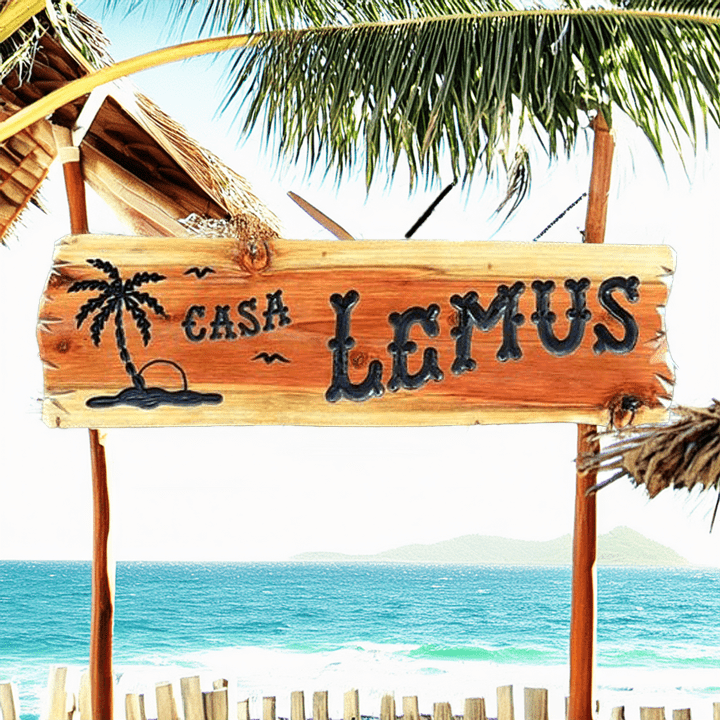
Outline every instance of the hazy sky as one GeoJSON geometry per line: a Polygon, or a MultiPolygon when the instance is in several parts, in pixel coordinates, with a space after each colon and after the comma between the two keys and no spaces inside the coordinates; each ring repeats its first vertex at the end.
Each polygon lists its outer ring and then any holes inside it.
{"type": "MultiPolygon", "coordinates": [[[[108,430],[115,554],[118,559],[273,560],[313,549],[367,554],[402,544],[432,542],[472,533],[545,540],[573,531],[575,428],[572,424],[497,427],[384,429],[262,427],[108,430]]],[[[0,252],[1,349],[0,360],[2,499],[0,506],[0,558],[89,558],[91,551],[91,492],[87,430],[47,430],[40,418],[42,379],[35,338],[37,306],[50,265],[54,241],[70,231],[60,170],[55,167],[44,192],[52,213],[26,215],[26,228],[0,252]]],[[[717,199],[720,195],[717,131],[695,161],[687,151],[687,175],[668,149],[667,177],[645,140],[620,121],[606,243],[669,244],[677,252],[677,268],[667,314],[670,349],[677,368],[676,403],[706,405],[719,395],[716,278],[720,263],[717,199]]],[[[190,61],[136,75],[133,81],[204,144],[251,181],[255,191],[280,218],[288,238],[325,238],[325,232],[285,197],[289,189],[301,194],[359,238],[400,239],[437,193],[438,186],[409,195],[402,172],[389,191],[381,180],[367,199],[361,178],[346,179],[337,189],[319,173],[306,179],[303,168],[283,167],[252,138],[239,146],[229,118],[213,118],[222,93],[224,59],[190,61]]],[[[588,148],[582,141],[573,157],[550,168],[541,156],[536,163],[532,194],[514,220],[500,229],[492,214],[501,190],[479,178],[470,194],[454,191],[415,237],[420,238],[530,240],[588,187],[590,160],[588,148]]],[[[715,498],[666,491],[652,501],[624,480],[599,493],[598,515],[600,533],[624,524],[672,547],[695,562],[720,565],[720,529],[708,534],[715,498]]],[[[82,7],[102,21],[116,60],[166,44],[160,23],[150,17],[102,18],[97,0],[82,7]]],[[[586,203],[581,203],[545,236],[544,241],[580,241],[586,203]]],[[[90,231],[122,232],[103,204],[90,196],[90,231]]]]}

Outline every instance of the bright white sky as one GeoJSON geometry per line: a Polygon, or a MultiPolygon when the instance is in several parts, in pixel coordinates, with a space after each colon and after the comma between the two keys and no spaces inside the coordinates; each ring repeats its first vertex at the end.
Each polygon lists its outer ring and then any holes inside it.
{"type": "MultiPolygon", "coordinates": [[[[115,551],[118,559],[277,560],[312,549],[367,554],[408,543],[429,543],[473,533],[546,540],[573,531],[575,428],[572,424],[498,427],[383,429],[261,427],[112,430],[108,432],[115,551]]],[[[3,494],[0,506],[0,559],[90,559],[92,514],[88,440],[86,430],[49,430],[40,419],[42,380],[35,336],[37,306],[51,261],[53,242],[70,231],[60,171],[55,168],[44,191],[52,213],[26,215],[26,228],[0,252],[0,379],[3,494]]],[[[718,393],[718,309],[714,292],[720,260],[720,232],[715,218],[720,189],[719,132],[695,162],[688,150],[688,177],[670,150],[665,175],[646,141],[625,123],[619,123],[606,243],[670,244],[677,252],[677,270],[667,314],[670,348],[677,367],[676,403],[707,406],[718,393]]],[[[438,187],[409,196],[402,176],[387,190],[382,179],[367,198],[361,178],[343,181],[338,190],[318,173],[307,179],[302,168],[282,167],[252,138],[239,147],[230,131],[230,118],[213,118],[222,94],[223,60],[196,60],[136,75],[133,80],[165,110],[188,127],[190,133],[251,181],[255,191],[281,219],[288,238],[326,238],[323,231],[285,196],[288,189],[299,193],[358,237],[399,239],[436,195],[438,187]]],[[[415,237],[422,238],[483,240],[530,240],[588,187],[590,150],[583,142],[573,157],[550,168],[542,156],[536,161],[532,194],[515,218],[501,229],[491,215],[501,191],[479,178],[469,196],[454,190],[415,237]]],[[[600,492],[598,507],[599,532],[625,525],[670,546],[694,562],[720,566],[720,529],[708,534],[715,493],[703,497],[666,491],[653,501],[625,480],[600,492]]],[[[160,22],[149,17],[101,18],[99,0],[88,0],[82,8],[102,21],[116,60],[167,44],[160,22]]],[[[546,241],[579,241],[586,207],[582,202],[545,236],[546,241]]],[[[92,232],[121,231],[100,200],[90,197],[90,224],[92,232]]]]}

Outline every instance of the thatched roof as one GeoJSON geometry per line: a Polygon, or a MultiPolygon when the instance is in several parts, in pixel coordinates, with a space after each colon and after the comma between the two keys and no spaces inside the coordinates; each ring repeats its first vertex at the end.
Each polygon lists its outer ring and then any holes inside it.
{"type": "Polygon", "coordinates": [[[86,161],[85,179],[125,219],[130,221],[138,232],[160,232],[163,225],[171,234],[219,234],[245,238],[250,229],[267,239],[279,234],[279,221],[253,193],[248,181],[227,166],[214,154],[197,143],[180,124],[165,113],[147,97],[138,92],[128,80],[93,91],[78,120],[75,141],[81,148],[86,161]],[[124,194],[125,180],[121,186],[113,182],[113,175],[119,179],[125,172],[133,176],[133,195],[124,194]],[[151,200],[155,209],[161,209],[164,216],[158,217],[151,208],[132,207],[138,196],[151,200]]]}
{"type": "MultiPolygon", "coordinates": [[[[51,122],[75,130],[74,140],[82,147],[84,178],[138,233],[171,235],[198,234],[218,234],[236,236],[244,240],[268,239],[279,234],[279,221],[252,192],[248,182],[189,136],[185,129],[126,81],[101,89],[56,111],[51,122]]],[[[98,25],[64,1],[53,0],[50,10],[41,11],[0,44],[0,112],[6,116],[110,60],[105,50],[107,41],[98,25]]],[[[43,181],[56,150],[48,121],[42,121],[7,142],[0,151],[0,239],[4,237],[43,181]]],[[[0,0],[0,12],[8,3],[0,0]]]]}
{"type": "Polygon", "coordinates": [[[589,455],[578,459],[580,470],[614,471],[613,475],[591,489],[596,490],[624,477],[630,477],[636,485],[644,485],[651,499],[666,488],[691,490],[699,485],[705,490],[714,489],[720,492],[720,402],[714,400],[711,406],[703,409],[682,407],[672,409],[672,419],[666,423],[626,427],[616,433],[607,433],[600,435],[613,441],[597,455],[589,455]]]}
{"type": "MultiPolygon", "coordinates": [[[[0,147],[0,240],[10,232],[29,203],[37,201],[37,193],[56,155],[56,149],[49,122],[43,120],[36,123],[11,138],[0,147]]],[[[0,121],[20,109],[12,100],[12,95],[0,86],[0,121]]]]}

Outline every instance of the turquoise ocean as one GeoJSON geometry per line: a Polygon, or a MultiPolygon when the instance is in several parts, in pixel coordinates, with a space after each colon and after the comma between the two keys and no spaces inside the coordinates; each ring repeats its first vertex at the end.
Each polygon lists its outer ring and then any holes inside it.
{"type": "MultiPolygon", "coordinates": [[[[149,717],[153,717],[154,684],[199,673],[205,690],[220,676],[230,680],[230,700],[250,698],[253,717],[259,717],[262,696],[277,695],[278,716],[288,717],[290,690],[304,690],[307,704],[314,690],[329,690],[331,717],[342,717],[342,693],[352,688],[360,689],[361,715],[378,715],[382,694],[418,695],[421,712],[431,713],[433,702],[448,701],[459,714],[465,697],[485,696],[489,716],[494,714],[496,686],[514,684],[517,716],[521,717],[522,687],[544,687],[550,690],[551,717],[560,717],[567,689],[571,574],[569,568],[451,565],[269,563],[121,563],[117,565],[114,659],[119,717],[123,717],[122,704],[125,692],[144,692],[149,717]]],[[[602,717],[608,717],[612,706],[662,705],[671,708],[693,707],[693,718],[712,717],[712,703],[720,700],[720,568],[653,569],[599,567],[596,689],[602,717]]],[[[50,667],[68,665],[70,686],[88,667],[91,567],[85,562],[0,562],[0,682],[11,680],[17,688],[23,720],[41,717],[50,667]]]]}

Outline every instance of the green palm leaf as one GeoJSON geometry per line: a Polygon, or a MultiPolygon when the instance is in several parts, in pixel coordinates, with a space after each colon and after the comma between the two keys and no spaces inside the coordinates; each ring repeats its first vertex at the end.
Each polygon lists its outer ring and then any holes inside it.
{"type": "Polygon", "coordinates": [[[229,72],[231,79],[223,110],[235,111],[245,133],[260,126],[282,157],[334,168],[338,179],[362,163],[368,185],[380,169],[392,176],[401,161],[408,163],[411,179],[439,176],[442,160],[450,156],[455,174],[467,183],[479,169],[490,172],[498,158],[512,156],[521,130],[530,129],[551,157],[570,151],[594,112],[600,110],[611,124],[613,111],[623,111],[641,128],[661,157],[664,136],[679,150],[684,135],[694,143],[710,121],[720,125],[720,0],[612,0],[608,8],[582,8],[577,0],[526,6],[505,0],[469,3],[465,0],[369,0],[347,4],[334,0],[247,0],[172,0],[172,12],[181,18],[200,11],[207,26],[228,31],[243,25],[261,30],[253,44],[235,53],[229,72]]]}

